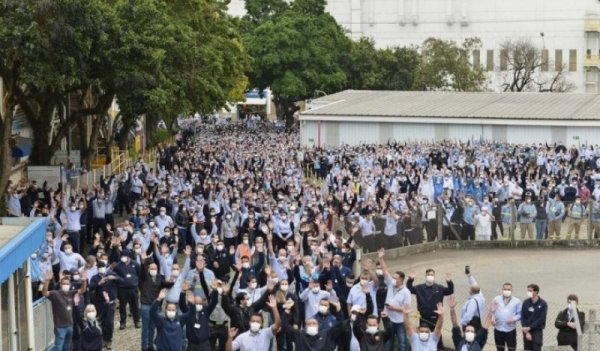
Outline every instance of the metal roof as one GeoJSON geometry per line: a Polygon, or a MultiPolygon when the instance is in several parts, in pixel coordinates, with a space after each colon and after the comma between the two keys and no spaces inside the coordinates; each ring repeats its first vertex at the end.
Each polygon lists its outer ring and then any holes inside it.
{"type": "Polygon", "coordinates": [[[379,91],[348,90],[319,98],[312,101],[313,109],[302,112],[301,116],[346,116],[350,117],[369,116],[392,117],[429,117],[474,118],[530,119],[547,120],[557,119],[562,120],[600,120],[600,95],[596,94],[562,93],[507,93],[479,92],[473,93],[459,92],[379,91]]]}

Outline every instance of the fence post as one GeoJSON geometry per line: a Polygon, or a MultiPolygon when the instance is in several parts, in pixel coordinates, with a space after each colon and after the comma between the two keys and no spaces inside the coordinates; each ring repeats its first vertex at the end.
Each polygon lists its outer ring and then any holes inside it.
{"type": "Polygon", "coordinates": [[[437,230],[437,235],[438,241],[442,241],[443,239],[443,211],[440,203],[439,202],[436,206],[436,210],[437,230]]]}
{"type": "Polygon", "coordinates": [[[511,242],[514,244],[516,235],[515,231],[517,223],[517,208],[514,202],[513,201],[511,208],[511,220],[509,230],[511,242]]]}
{"type": "Polygon", "coordinates": [[[593,235],[593,224],[592,220],[593,214],[592,216],[593,210],[593,204],[594,200],[591,200],[588,204],[588,224],[587,228],[588,234],[588,240],[590,240],[591,242],[593,235]]]}

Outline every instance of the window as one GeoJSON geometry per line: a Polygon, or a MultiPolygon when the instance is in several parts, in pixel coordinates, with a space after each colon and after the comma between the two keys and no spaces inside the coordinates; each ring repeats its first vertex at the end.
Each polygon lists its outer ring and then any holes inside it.
{"type": "Polygon", "coordinates": [[[473,50],[473,67],[478,68],[480,67],[480,50],[473,50]]]}
{"type": "Polygon", "coordinates": [[[570,72],[574,72],[577,71],[577,50],[569,50],[569,70],[570,72]]]}
{"type": "Polygon", "coordinates": [[[508,62],[508,56],[509,54],[507,49],[502,49],[500,53],[500,69],[501,71],[505,71],[507,70],[508,62]]]}
{"type": "Polygon", "coordinates": [[[586,52],[586,57],[587,59],[591,59],[592,53],[591,54],[591,49],[587,49],[586,52]]]}
{"type": "Polygon", "coordinates": [[[555,71],[561,71],[563,66],[562,50],[555,50],[555,71]]]}
{"type": "Polygon", "coordinates": [[[486,69],[489,71],[493,71],[494,69],[494,63],[493,50],[487,50],[486,59],[486,69]]]}
{"type": "Polygon", "coordinates": [[[541,53],[541,70],[546,72],[547,70],[548,72],[549,63],[548,65],[549,59],[549,54],[547,49],[543,49],[541,53]]]}

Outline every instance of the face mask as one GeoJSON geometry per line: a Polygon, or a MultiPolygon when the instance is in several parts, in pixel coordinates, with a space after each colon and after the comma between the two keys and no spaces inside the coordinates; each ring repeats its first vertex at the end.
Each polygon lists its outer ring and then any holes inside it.
{"type": "Polygon", "coordinates": [[[376,275],[380,276],[383,275],[383,271],[380,269],[376,269],[376,275]]]}
{"type": "Polygon", "coordinates": [[[261,324],[257,322],[251,322],[250,325],[250,331],[254,333],[258,332],[260,330],[261,324]]]}
{"type": "Polygon", "coordinates": [[[72,212],[76,211],[77,207],[76,209],[76,206],[71,206],[71,210],[72,212]]]}
{"type": "Polygon", "coordinates": [[[148,233],[148,229],[146,228],[142,228],[141,232],[144,234],[147,234],[148,233]]]}
{"type": "Polygon", "coordinates": [[[178,270],[173,270],[171,273],[172,276],[174,277],[178,277],[180,273],[180,271],[178,270]]]}
{"type": "Polygon", "coordinates": [[[360,283],[362,286],[366,286],[369,282],[370,281],[366,279],[362,279],[361,278],[360,283]]]}
{"type": "Polygon", "coordinates": [[[101,274],[105,274],[106,272],[106,267],[102,267],[98,269],[98,273],[101,274]]]}
{"type": "Polygon", "coordinates": [[[321,305],[320,305],[318,309],[318,311],[322,314],[327,314],[329,311],[329,307],[321,305]]]}
{"type": "Polygon", "coordinates": [[[196,312],[200,312],[203,308],[203,305],[197,304],[196,305],[196,312]]]}
{"type": "Polygon", "coordinates": [[[80,276],[78,275],[74,275],[73,278],[74,281],[79,281],[80,280],[80,276]]]}
{"type": "Polygon", "coordinates": [[[287,258],[287,256],[279,256],[279,261],[281,262],[286,260],[287,258]]]}
{"type": "Polygon", "coordinates": [[[157,270],[149,270],[149,272],[150,276],[155,277],[157,274],[157,270]]]}
{"type": "Polygon", "coordinates": [[[61,285],[61,290],[66,293],[67,292],[70,290],[70,285],[61,285]]]}
{"type": "Polygon", "coordinates": [[[377,333],[378,331],[378,327],[376,326],[369,326],[366,328],[366,332],[369,334],[373,335],[377,333]]]}
{"type": "Polygon", "coordinates": [[[98,261],[104,263],[104,265],[107,265],[108,263],[108,261],[106,260],[100,260],[98,261]]]}
{"type": "Polygon", "coordinates": [[[166,214],[166,212],[160,212],[160,215],[164,217],[166,214]]]}
{"type": "Polygon", "coordinates": [[[287,249],[288,252],[292,252],[294,250],[294,246],[288,246],[287,249]]]}
{"type": "Polygon", "coordinates": [[[280,285],[280,287],[281,291],[286,292],[288,291],[289,287],[289,285],[280,285]]]}
{"type": "Polygon", "coordinates": [[[533,296],[533,292],[531,291],[527,291],[527,296],[528,298],[532,298],[533,296]]]}
{"type": "Polygon", "coordinates": [[[317,286],[312,288],[312,292],[316,294],[320,292],[320,287],[317,286]]]}
{"type": "Polygon", "coordinates": [[[155,227],[155,223],[153,222],[152,222],[149,224],[150,228],[154,228],[155,227]]]}
{"type": "Polygon", "coordinates": [[[243,268],[246,269],[250,268],[250,264],[248,262],[244,262],[242,265],[243,268]]]}
{"type": "Polygon", "coordinates": [[[507,298],[511,296],[511,290],[503,290],[503,296],[507,298]]]}
{"type": "Polygon", "coordinates": [[[346,283],[346,286],[350,288],[351,288],[355,285],[352,283],[346,283]]]}
{"type": "Polygon", "coordinates": [[[427,341],[429,338],[429,333],[425,332],[420,332],[419,335],[419,339],[422,341],[427,341]]]}
{"type": "Polygon", "coordinates": [[[168,231],[167,230],[164,234],[165,237],[169,237],[170,236],[170,232],[168,231]]]}
{"type": "Polygon", "coordinates": [[[318,334],[318,327],[314,326],[307,326],[306,329],[306,333],[310,336],[314,336],[318,334]]]}
{"type": "Polygon", "coordinates": [[[128,261],[128,257],[124,256],[122,257],[120,258],[122,259],[120,259],[122,263],[127,263],[128,261]]]}
{"type": "Polygon", "coordinates": [[[71,248],[68,248],[64,250],[64,253],[68,255],[72,254],[72,252],[73,252],[71,248]]]}
{"type": "Polygon", "coordinates": [[[257,285],[257,283],[256,282],[252,282],[248,284],[248,287],[251,289],[256,289],[257,285]]]}
{"type": "Polygon", "coordinates": [[[248,239],[244,239],[243,242],[244,244],[249,245],[249,240],[248,239]]]}
{"type": "Polygon", "coordinates": [[[217,291],[219,295],[222,295],[223,291],[224,290],[220,287],[216,289],[218,290],[217,291]]]}
{"type": "Polygon", "coordinates": [[[351,314],[350,318],[353,323],[355,321],[357,317],[356,314],[351,314]]]}
{"type": "Polygon", "coordinates": [[[142,251],[141,248],[137,248],[133,250],[135,251],[134,252],[137,254],[141,254],[142,251]]]}
{"type": "Polygon", "coordinates": [[[34,253],[30,256],[32,257],[30,258],[35,260],[37,258],[37,254],[35,253],[34,253]]]}
{"type": "Polygon", "coordinates": [[[97,313],[95,312],[88,312],[86,315],[87,319],[91,321],[94,321],[96,319],[97,313]]]}
{"type": "Polygon", "coordinates": [[[430,284],[433,284],[435,280],[435,277],[432,275],[427,275],[426,278],[426,282],[430,284]]]}
{"type": "Polygon", "coordinates": [[[468,331],[470,332],[465,332],[465,339],[468,343],[472,343],[474,341],[475,337],[475,334],[476,333],[468,331]]]}
{"type": "Polygon", "coordinates": [[[176,311],[166,311],[166,315],[168,319],[174,319],[176,315],[176,311]]]}
{"type": "Polygon", "coordinates": [[[224,246],[222,245],[217,245],[216,248],[218,251],[222,251],[224,248],[224,246]]]}

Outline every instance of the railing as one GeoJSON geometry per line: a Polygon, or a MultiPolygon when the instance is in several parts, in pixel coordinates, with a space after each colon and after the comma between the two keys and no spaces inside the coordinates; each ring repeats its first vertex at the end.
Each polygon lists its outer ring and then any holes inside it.
{"type": "Polygon", "coordinates": [[[600,66],[600,55],[586,55],[584,62],[584,65],[587,66],[600,66]]]}
{"type": "Polygon", "coordinates": [[[35,350],[47,350],[54,342],[53,322],[51,302],[45,298],[41,298],[33,303],[34,328],[35,332],[35,350]]]}

